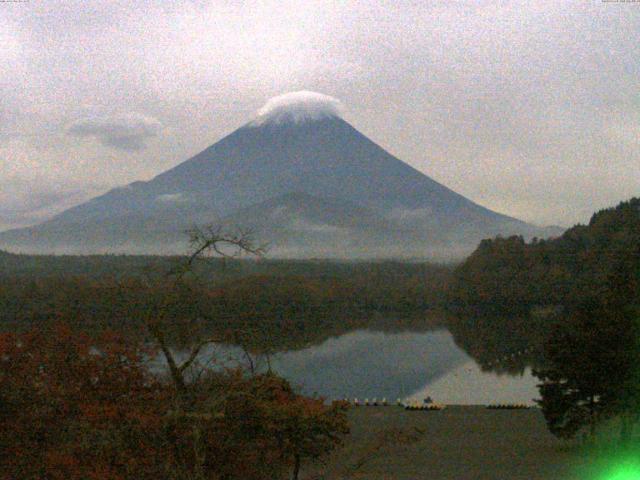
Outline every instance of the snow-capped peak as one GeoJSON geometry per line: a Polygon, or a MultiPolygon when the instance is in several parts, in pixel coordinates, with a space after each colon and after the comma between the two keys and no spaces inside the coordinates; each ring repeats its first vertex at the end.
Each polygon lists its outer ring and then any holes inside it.
{"type": "Polygon", "coordinates": [[[307,91],[298,91],[296,92],[291,92],[269,99],[262,108],[258,110],[256,118],[249,124],[252,126],[259,126],[267,124],[300,123],[332,117],[340,117],[343,109],[342,104],[339,100],[333,97],[315,92],[307,91]]]}

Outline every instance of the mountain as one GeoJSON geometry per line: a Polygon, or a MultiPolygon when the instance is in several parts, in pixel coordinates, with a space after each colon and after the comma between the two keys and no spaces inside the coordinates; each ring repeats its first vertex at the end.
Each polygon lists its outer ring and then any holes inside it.
{"type": "Polygon", "coordinates": [[[37,226],[0,233],[0,248],[25,251],[89,253],[94,252],[165,253],[183,252],[186,248],[184,230],[196,224],[219,223],[253,228],[258,239],[271,243],[273,255],[355,257],[459,255],[469,252],[483,238],[500,234],[522,234],[526,236],[547,236],[550,232],[487,209],[452,191],[388,153],[341,118],[337,99],[310,92],[298,92],[271,99],[252,121],[188,160],[146,182],[136,182],[109,192],[68,210],[37,226]]]}

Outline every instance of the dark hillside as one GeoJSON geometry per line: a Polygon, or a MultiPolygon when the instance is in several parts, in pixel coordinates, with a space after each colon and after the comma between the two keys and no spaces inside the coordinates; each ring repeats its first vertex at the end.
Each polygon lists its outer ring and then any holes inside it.
{"type": "Polygon", "coordinates": [[[488,368],[521,368],[525,364],[541,358],[545,340],[558,322],[562,322],[564,309],[583,298],[603,296],[610,287],[610,281],[621,271],[630,272],[627,288],[635,295],[635,304],[640,302],[640,198],[634,198],[615,207],[599,211],[593,215],[588,225],[577,225],[556,239],[525,242],[522,237],[497,238],[483,241],[472,255],[454,271],[447,305],[453,316],[450,327],[460,345],[488,368]]]}

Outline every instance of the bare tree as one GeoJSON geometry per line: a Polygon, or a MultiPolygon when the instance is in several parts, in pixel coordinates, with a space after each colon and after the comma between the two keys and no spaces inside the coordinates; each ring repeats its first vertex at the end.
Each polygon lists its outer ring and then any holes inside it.
{"type": "Polygon", "coordinates": [[[193,270],[194,263],[199,259],[212,254],[223,259],[236,258],[245,255],[260,257],[266,253],[266,246],[262,244],[257,244],[251,230],[238,228],[231,232],[220,225],[209,225],[204,227],[196,226],[187,231],[189,238],[189,254],[186,260],[170,273],[176,276],[176,281],[181,281],[185,275],[193,270]]]}
{"type": "MultiPolygon", "coordinates": [[[[213,255],[223,259],[234,258],[244,255],[250,255],[260,257],[266,253],[266,247],[255,242],[251,231],[240,229],[229,231],[220,226],[211,225],[204,227],[195,227],[188,231],[189,238],[190,252],[185,261],[169,272],[168,277],[173,278],[173,285],[176,286],[183,281],[185,275],[192,271],[197,260],[208,255],[213,255]]],[[[178,363],[170,348],[165,334],[166,328],[165,318],[166,314],[162,299],[148,317],[146,322],[148,330],[158,345],[166,361],[179,398],[186,401],[188,395],[188,391],[185,373],[196,361],[203,348],[212,343],[221,342],[221,338],[213,336],[200,341],[191,348],[186,360],[178,363]]],[[[245,355],[251,360],[245,348],[245,355]]],[[[253,360],[251,366],[253,370],[253,360]]]]}

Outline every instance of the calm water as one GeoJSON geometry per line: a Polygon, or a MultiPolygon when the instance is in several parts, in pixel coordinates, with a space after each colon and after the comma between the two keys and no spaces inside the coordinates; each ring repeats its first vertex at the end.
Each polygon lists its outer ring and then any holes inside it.
{"type": "MultiPolygon", "coordinates": [[[[286,378],[306,394],[316,394],[330,398],[386,398],[392,401],[399,397],[421,399],[429,395],[434,401],[450,404],[483,404],[505,402],[532,403],[532,398],[537,398],[536,380],[527,370],[523,376],[512,376],[483,373],[469,356],[456,346],[450,334],[446,331],[387,333],[364,330],[358,330],[327,340],[322,343],[300,350],[274,354],[270,360],[272,369],[286,378]]],[[[220,363],[231,364],[244,361],[242,351],[236,347],[217,345],[202,354],[201,359],[203,363],[213,355],[220,363]]],[[[266,369],[266,362],[261,358],[258,368],[266,369]]]]}

